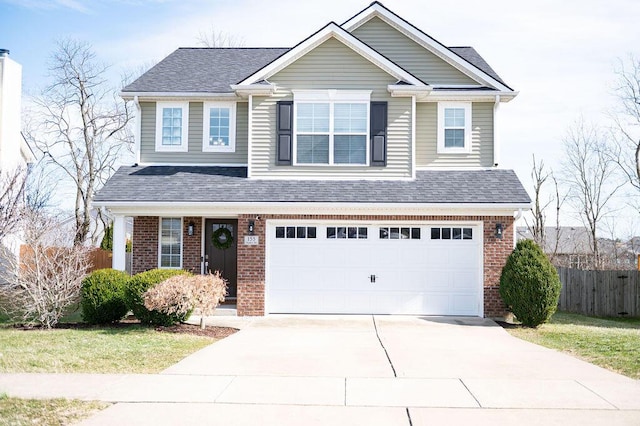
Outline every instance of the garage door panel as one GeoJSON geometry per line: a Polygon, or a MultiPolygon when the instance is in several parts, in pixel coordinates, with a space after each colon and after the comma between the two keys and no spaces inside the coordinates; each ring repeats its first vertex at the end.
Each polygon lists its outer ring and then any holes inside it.
{"type": "Polygon", "coordinates": [[[476,279],[477,273],[471,269],[466,271],[455,271],[451,272],[451,276],[452,288],[458,290],[466,290],[464,289],[472,290],[477,288],[477,284],[476,279]]]}
{"type": "MultiPolygon", "coordinates": [[[[401,229],[408,225],[387,225],[387,239],[380,236],[381,226],[357,225],[368,230],[366,238],[327,238],[327,227],[343,228],[344,224],[329,224],[320,226],[316,225],[316,239],[276,238],[273,228],[266,248],[268,253],[267,306],[271,313],[331,313],[378,314],[455,315],[479,315],[481,303],[481,244],[477,240],[432,240],[429,226],[410,225],[410,228],[419,229],[419,233],[402,234],[401,229]],[[375,275],[375,283],[370,279],[375,275]]],[[[311,226],[307,224],[294,222],[285,226],[311,226]]],[[[482,234],[477,228],[473,228],[474,237],[482,234]]]]}
{"type": "Polygon", "coordinates": [[[452,308],[452,312],[456,315],[474,315],[478,310],[478,296],[474,294],[455,294],[451,296],[453,304],[452,308]]]}

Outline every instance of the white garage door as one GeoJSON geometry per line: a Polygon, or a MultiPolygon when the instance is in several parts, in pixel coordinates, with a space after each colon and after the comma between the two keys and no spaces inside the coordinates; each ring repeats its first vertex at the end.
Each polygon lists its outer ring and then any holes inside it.
{"type": "Polygon", "coordinates": [[[482,254],[481,227],[476,224],[465,225],[439,224],[430,225],[393,224],[325,223],[270,222],[267,227],[267,248],[266,306],[269,313],[335,313],[360,314],[468,315],[473,316],[482,315],[482,254]]]}

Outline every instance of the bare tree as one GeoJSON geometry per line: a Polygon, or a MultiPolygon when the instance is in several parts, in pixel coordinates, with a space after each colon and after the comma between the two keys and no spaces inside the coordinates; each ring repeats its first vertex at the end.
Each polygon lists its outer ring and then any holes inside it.
{"type": "Polygon", "coordinates": [[[534,205],[532,211],[533,219],[531,224],[527,223],[529,229],[532,235],[534,240],[540,247],[544,247],[545,243],[545,230],[546,216],[545,211],[552,201],[552,199],[542,200],[543,194],[542,196],[543,187],[550,176],[550,172],[545,169],[544,160],[537,162],[534,153],[531,177],[533,182],[534,198],[534,205]]]}
{"type": "Polygon", "coordinates": [[[95,192],[113,172],[117,161],[123,149],[131,145],[132,135],[127,126],[132,118],[129,106],[118,97],[116,91],[109,87],[106,78],[107,66],[99,63],[89,44],[68,40],[59,42],[52,58],[50,70],[52,82],[36,100],[37,110],[33,113],[37,126],[27,129],[27,137],[47,158],[49,162],[59,168],[75,184],[75,232],[73,240],[75,245],[83,244],[90,235],[91,224],[90,207],[95,192]]]}
{"type": "Polygon", "coordinates": [[[42,212],[27,211],[23,216],[21,228],[25,244],[19,258],[11,258],[9,267],[1,271],[4,284],[0,286],[0,298],[3,302],[2,308],[14,319],[18,319],[30,324],[39,324],[47,328],[54,327],[70,306],[79,300],[82,281],[89,267],[88,248],[84,246],[61,246],[60,241],[70,241],[70,236],[64,234],[71,232],[65,229],[57,219],[42,212]]]}
{"type": "Polygon", "coordinates": [[[618,110],[614,117],[619,136],[616,140],[615,148],[613,157],[627,178],[629,182],[636,190],[640,191],[640,60],[630,54],[627,61],[620,60],[616,69],[617,81],[615,92],[619,101],[618,110]]]}
{"type": "Polygon", "coordinates": [[[563,162],[563,181],[568,187],[568,200],[579,214],[589,231],[591,249],[594,257],[594,268],[600,268],[602,264],[598,245],[597,232],[602,219],[610,212],[610,202],[618,191],[624,184],[615,173],[617,169],[615,164],[607,153],[607,136],[598,128],[592,125],[586,124],[582,119],[569,128],[564,140],[565,158],[563,162]]]}
{"type": "Polygon", "coordinates": [[[5,172],[0,171],[0,241],[17,230],[21,217],[24,206],[25,198],[25,190],[27,179],[27,175],[25,170],[21,168],[5,172]]]}
{"type": "Polygon", "coordinates": [[[200,31],[196,37],[196,41],[200,46],[212,48],[229,47],[242,47],[246,44],[243,38],[226,32],[216,30],[214,26],[211,26],[208,31],[200,31]]]}

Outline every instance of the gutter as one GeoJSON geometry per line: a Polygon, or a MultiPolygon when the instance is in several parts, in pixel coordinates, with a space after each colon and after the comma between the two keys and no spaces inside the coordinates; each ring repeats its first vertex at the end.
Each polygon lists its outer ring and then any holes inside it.
{"type": "Polygon", "coordinates": [[[154,215],[177,214],[181,216],[222,214],[231,217],[235,217],[239,214],[328,214],[337,215],[348,214],[385,215],[455,215],[459,216],[484,215],[513,216],[514,210],[526,210],[531,209],[529,203],[511,203],[507,204],[483,203],[399,203],[307,202],[181,202],[155,201],[141,202],[119,201],[100,201],[94,201],[93,206],[109,208],[114,213],[134,216],[146,214],[154,215]]]}

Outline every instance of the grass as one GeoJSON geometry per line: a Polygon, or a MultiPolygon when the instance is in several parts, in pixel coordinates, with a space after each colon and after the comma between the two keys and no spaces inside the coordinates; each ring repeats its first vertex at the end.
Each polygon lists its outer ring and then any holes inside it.
{"type": "Polygon", "coordinates": [[[12,398],[0,395],[0,425],[9,425],[13,426],[30,425],[38,424],[55,426],[75,423],[88,417],[96,411],[106,408],[109,404],[100,402],[58,399],[46,400],[36,400],[12,398]]]}
{"type": "Polygon", "coordinates": [[[23,330],[0,326],[0,373],[32,372],[56,373],[157,373],[182,359],[186,356],[212,343],[215,339],[185,334],[163,333],[141,326],[132,326],[124,328],[101,328],[38,330],[23,330]]]}
{"type": "Polygon", "coordinates": [[[592,363],[635,379],[640,379],[640,318],[596,318],[562,312],[557,312],[548,324],[544,324],[537,329],[525,328],[511,328],[506,331],[517,337],[546,347],[563,351],[592,363]]]}

